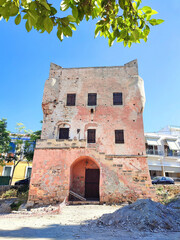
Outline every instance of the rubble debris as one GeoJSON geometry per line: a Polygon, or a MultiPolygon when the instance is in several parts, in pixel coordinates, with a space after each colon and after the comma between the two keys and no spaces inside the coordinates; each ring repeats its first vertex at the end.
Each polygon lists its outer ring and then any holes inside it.
{"type": "Polygon", "coordinates": [[[180,194],[176,196],[174,200],[173,200],[167,204],[165,205],[168,207],[170,207],[174,209],[179,209],[180,211],[180,194]]]}
{"type": "Polygon", "coordinates": [[[109,214],[104,214],[97,222],[98,225],[115,226],[130,231],[146,231],[157,232],[172,231],[176,231],[174,232],[180,231],[180,209],[174,209],[172,208],[153,201],[149,199],[141,199],[131,204],[120,209],[119,209],[113,213],[109,214]]]}

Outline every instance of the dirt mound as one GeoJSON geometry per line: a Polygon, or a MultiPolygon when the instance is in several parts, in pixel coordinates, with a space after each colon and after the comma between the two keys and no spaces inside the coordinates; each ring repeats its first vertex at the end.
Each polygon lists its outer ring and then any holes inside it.
{"type": "Polygon", "coordinates": [[[124,229],[131,231],[153,231],[157,232],[162,231],[180,231],[180,210],[165,206],[159,203],[153,201],[149,199],[141,199],[130,205],[124,207],[118,210],[111,214],[105,214],[98,220],[98,224],[109,226],[114,226],[121,227],[124,229]]]}

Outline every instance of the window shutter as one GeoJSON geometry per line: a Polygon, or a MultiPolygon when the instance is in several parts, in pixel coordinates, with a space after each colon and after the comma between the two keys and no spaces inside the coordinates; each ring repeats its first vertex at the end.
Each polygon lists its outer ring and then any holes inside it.
{"type": "Polygon", "coordinates": [[[122,97],[122,93],[120,92],[118,93],[113,93],[113,105],[122,105],[123,103],[122,97]]]}
{"type": "Polygon", "coordinates": [[[75,104],[76,94],[67,94],[67,104],[65,105],[70,106],[75,106],[75,104]]]}
{"type": "Polygon", "coordinates": [[[121,143],[119,144],[124,143],[124,130],[115,130],[115,143],[121,143]]]}
{"type": "Polygon", "coordinates": [[[97,105],[97,94],[95,93],[88,93],[88,106],[93,106],[97,105]]]}
{"type": "Polygon", "coordinates": [[[69,139],[69,128],[60,128],[59,135],[59,139],[69,139]]]}
{"type": "Polygon", "coordinates": [[[96,130],[94,129],[88,129],[88,133],[87,136],[88,134],[87,139],[88,137],[87,142],[90,143],[95,143],[96,141],[96,135],[95,137],[96,133],[96,130]]]}

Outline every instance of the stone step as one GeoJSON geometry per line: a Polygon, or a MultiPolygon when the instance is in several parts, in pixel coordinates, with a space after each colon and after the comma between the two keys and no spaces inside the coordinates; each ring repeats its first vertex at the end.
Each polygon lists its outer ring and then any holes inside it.
{"type": "Polygon", "coordinates": [[[101,203],[98,201],[69,201],[69,203],[68,201],[69,205],[98,205],[101,203]]]}

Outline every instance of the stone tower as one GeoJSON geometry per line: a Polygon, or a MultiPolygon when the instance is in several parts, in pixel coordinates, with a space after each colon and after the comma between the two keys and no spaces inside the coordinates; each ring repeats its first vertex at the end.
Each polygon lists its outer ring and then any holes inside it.
{"type": "Polygon", "coordinates": [[[36,203],[43,204],[61,202],[65,199],[74,199],[73,193],[77,194],[87,200],[97,200],[101,202],[119,202],[141,198],[153,197],[154,192],[151,184],[145,152],[145,145],[143,123],[143,110],[145,102],[144,86],[143,81],[138,75],[138,70],[137,59],[122,66],[110,67],[64,68],[51,63],[49,78],[45,84],[42,106],[44,115],[41,139],[37,141],[33,162],[32,175],[29,194],[29,201],[36,203]]]}

